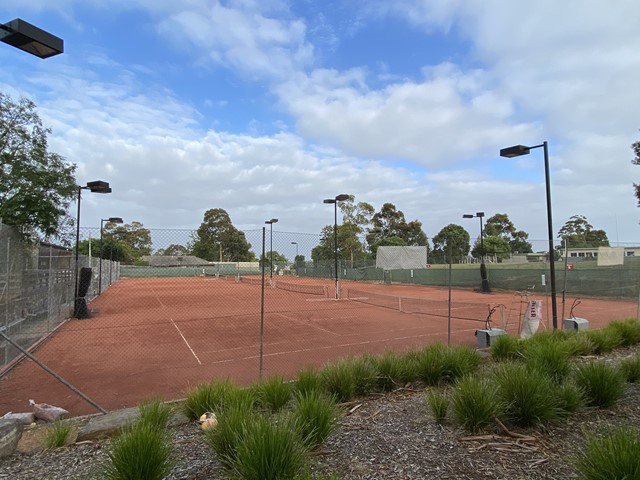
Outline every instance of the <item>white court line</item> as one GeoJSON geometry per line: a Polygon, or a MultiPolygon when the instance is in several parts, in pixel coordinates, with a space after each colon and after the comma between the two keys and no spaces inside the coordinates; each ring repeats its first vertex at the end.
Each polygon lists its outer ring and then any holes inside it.
{"type": "MultiPolygon", "coordinates": [[[[176,329],[184,342],[200,366],[202,363],[189,343],[171,316],[169,316],[169,320],[176,329]]],[[[158,302],[163,309],[168,310],[168,309],[161,300],[155,291],[153,291],[155,297],[158,302]]]]}
{"type": "Polygon", "coordinates": [[[307,321],[305,321],[286,315],[282,313],[278,313],[276,314],[286,319],[297,323],[305,326],[309,326],[318,330],[323,331],[332,335],[339,335],[337,333],[318,325],[314,324],[311,323],[311,320],[307,321]]]}

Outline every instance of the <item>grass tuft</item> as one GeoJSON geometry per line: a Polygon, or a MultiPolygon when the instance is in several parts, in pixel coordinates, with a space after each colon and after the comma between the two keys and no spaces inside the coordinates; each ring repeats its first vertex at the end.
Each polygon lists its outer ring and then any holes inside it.
{"type": "Polygon", "coordinates": [[[382,355],[377,357],[375,365],[377,373],[377,386],[382,391],[390,391],[403,386],[407,383],[413,380],[415,370],[413,364],[413,358],[409,355],[404,355],[391,351],[387,351],[382,355]]]}
{"type": "Polygon", "coordinates": [[[139,417],[138,422],[147,424],[151,427],[159,431],[164,431],[167,427],[173,411],[172,407],[157,399],[151,399],[140,404],[138,408],[139,410],[139,417]]]}
{"type": "Polygon", "coordinates": [[[431,412],[437,424],[443,424],[445,421],[447,416],[449,404],[449,400],[447,396],[442,393],[432,389],[426,394],[426,399],[430,407],[431,412]]]}
{"type": "Polygon", "coordinates": [[[355,394],[355,384],[353,368],[353,363],[346,361],[338,361],[338,362],[327,364],[321,372],[323,384],[326,392],[335,397],[338,402],[345,402],[354,398],[355,394]]]}
{"type": "Polygon", "coordinates": [[[292,386],[285,381],[284,377],[278,375],[270,377],[258,383],[255,387],[256,395],[259,403],[271,410],[273,414],[283,409],[288,403],[292,397],[292,386]]]}
{"type": "Polygon", "coordinates": [[[234,384],[229,379],[222,379],[199,385],[190,391],[187,395],[185,401],[182,406],[183,413],[191,420],[197,420],[200,416],[206,412],[212,412],[219,413],[232,405],[240,403],[247,405],[248,407],[252,406],[255,400],[251,389],[242,389],[234,384]]]}
{"type": "Polygon", "coordinates": [[[628,480],[640,478],[640,432],[637,428],[620,427],[613,429],[606,437],[596,437],[588,434],[586,446],[578,455],[576,461],[576,468],[584,480],[628,480]]]}
{"type": "Polygon", "coordinates": [[[561,341],[549,341],[545,342],[534,342],[528,345],[525,351],[525,365],[530,369],[538,370],[552,378],[555,382],[560,383],[567,377],[571,370],[570,356],[570,352],[565,342],[561,341]]]}
{"type": "Polygon", "coordinates": [[[495,340],[490,349],[492,357],[494,360],[499,362],[517,360],[522,358],[521,354],[523,341],[516,337],[506,335],[502,335],[495,338],[495,340]]]}
{"type": "Polygon", "coordinates": [[[640,321],[634,318],[629,318],[624,320],[617,320],[610,323],[606,328],[615,331],[620,338],[622,346],[631,346],[640,343],[640,321]]]}
{"type": "Polygon", "coordinates": [[[299,395],[296,399],[293,415],[294,420],[305,446],[309,449],[315,449],[323,443],[329,435],[336,428],[340,413],[333,398],[318,392],[311,392],[299,395]]]}
{"type": "Polygon", "coordinates": [[[496,400],[493,387],[487,381],[476,376],[467,375],[456,382],[452,399],[454,411],[456,418],[462,427],[471,432],[477,432],[481,431],[493,423],[497,411],[496,400]]]}
{"type": "Polygon", "coordinates": [[[640,382],[640,355],[635,355],[635,356],[623,359],[620,364],[620,369],[623,375],[627,382],[631,383],[635,383],[640,382]]]}
{"type": "Polygon", "coordinates": [[[579,366],[576,371],[576,385],[584,392],[587,405],[603,408],[608,408],[615,404],[622,395],[624,391],[624,379],[623,375],[619,369],[612,367],[603,362],[592,362],[579,366]]]}
{"type": "Polygon", "coordinates": [[[320,392],[324,391],[322,376],[321,372],[312,366],[308,365],[299,370],[298,372],[296,381],[294,385],[294,391],[298,394],[307,394],[313,392],[320,392]]]}
{"type": "Polygon", "coordinates": [[[59,448],[65,446],[70,439],[71,432],[73,428],[72,424],[68,422],[57,420],[48,428],[45,440],[45,446],[49,449],[59,448]]]}
{"type": "Polygon", "coordinates": [[[615,329],[606,328],[598,330],[590,330],[585,332],[587,336],[593,344],[594,348],[592,353],[597,354],[609,353],[610,352],[622,344],[622,338],[620,332],[615,329]]]}
{"type": "Polygon", "coordinates": [[[205,431],[206,442],[217,455],[226,468],[230,468],[233,459],[235,458],[242,433],[245,427],[257,413],[238,406],[227,408],[222,414],[217,416],[218,423],[216,427],[205,431]]]}

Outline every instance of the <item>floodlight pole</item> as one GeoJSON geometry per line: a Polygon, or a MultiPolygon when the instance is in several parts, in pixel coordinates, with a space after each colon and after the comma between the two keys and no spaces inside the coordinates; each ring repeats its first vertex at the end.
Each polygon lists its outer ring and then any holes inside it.
{"type": "MultiPolygon", "coordinates": [[[[270,279],[272,282],[273,272],[273,241],[272,243],[273,237],[273,224],[278,222],[278,218],[273,218],[265,222],[265,224],[270,224],[270,279]]],[[[263,259],[265,258],[263,255],[263,259]]]]}
{"type": "Polygon", "coordinates": [[[103,226],[105,221],[112,223],[116,223],[120,224],[124,222],[121,217],[111,217],[107,219],[101,219],[100,234],[100,247],[99,270],[99,282],[98,295],[102,294],[101,293],[102,279],[102,269],[103,249],[104,251],[103,244],[103,226]]]}
{"type": "Polygon", "coordinates": [[[550,273],[551,281],[551,291],[552,313],[553,328],[557,329],[558,325],[557,310],[556,288],[555,267],[555,255],[553,238],[551,191],[549,165],[548,142],[544,140],[543,144],[532,146],[517,145],[510,147],[504,148],[500,150],[500,155],[504,157],[510,158],[529,154],[530,150],[542,147],[544,154],[545,184],[546,190],[546,200],[548,236],[550,273]]]}
{"type": "Polygon", "coordinates": [[[340,296],[339,289],[338,257],[337,227],[337,202],[349,199],[349,194],[341,194],[332,199],[327,199],[323,200],[323,203],[328,204],[334,204],[334,256],[335,278],[335,299],[339,300],[340,296]]]}
{"type": "Polygon", "coordinates": [[[481,280],[481,291],[484,293],[490,293],[490,288],[487,273],[485,262],[485,252],[483,240],[483,222],[484,212],[477,212],[475,215],[471,214],[464,214],[462,218],[472,218],[477,217],[480,221],[480,232],[481,254],[481,262],[480,266],[481,280]]]}
{"type": "Polygon", "coordinates": [[[80,309],[79,304],[80,299],[79,296],[79,250],[80,232],[81,192],[85,189],[95,193],[111,193],[111,189],[108,182],[100,181],[88,182],[85,186],[78,186],[77,206],[75,250],[75,278],[74,301],[74,318],[79,318],[80,309]]]}
{"type": "Polygon", "coordinates": [[[265,234],[266,229],[263,225],[262,230],[262,260],[263,258],[261,269],[261,305],[260,328],[260,340],[259,363],[259,380],[263,379],[262,378],[263,360],[263,348],[264,326],[264,312],[265,290],[264,286],[265,274],[265,234]]]}

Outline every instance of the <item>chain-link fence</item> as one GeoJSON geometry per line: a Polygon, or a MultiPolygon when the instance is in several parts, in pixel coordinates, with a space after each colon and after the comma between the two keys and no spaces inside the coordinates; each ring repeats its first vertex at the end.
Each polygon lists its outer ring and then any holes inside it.
{"type": "MultiPolygon", "coordinates": [[[[24,409],[29,398],[62,406],[78,414],[131,406],[149,397],[182,398],[190,387],[217,378],[229,378],[246,385],[273,374],[291,377],[305,365],[318,365],[351,355],[417,348],[437,341],[476,346],[475,331],[494,325],[517,335],[527,300],[536,298],[549,302],[549,265],[542,256],[486,261],[491,294],[480,293],[480,265],[467,258],[455,260],[455,264],[424,264],[424,268],[384,271],[375,267],[375,260],[341,250],[341,258],[312,259],[321,244],[320,235],[261,230],[242,232],[250,250],[243,251],[221,241],[208,246],[208,259],[192,255],[195,232],[186,230],[150,230],[151,251],[120,264],[100,240],[100,229],[81,229],[82,252],[76,265],[74,251],[45,244],[33,249],[22,247],[19,235],[5,225],[0,231],[0,327],[4,368],[0,382],[0,411],[24,409]],[[86,303],[86,315],[78,315],[78,296],[86,303]],[[70,391],[67,383],[76,387],[82,395],[70,391]]],[[[622,264],[603,267],[591,259],[556,262],[557,295],[566,312],[588,318],[594,329],[616,319],[637,316],[640,276],[638,258],[624,257],[622,264]]]]}

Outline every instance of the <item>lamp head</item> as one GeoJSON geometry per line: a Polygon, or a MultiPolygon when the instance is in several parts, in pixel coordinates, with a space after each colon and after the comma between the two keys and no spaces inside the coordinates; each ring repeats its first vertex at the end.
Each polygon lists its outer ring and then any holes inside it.
{"type": "Polygon", "coordinates": [[[4,24],[0,24],[0,41],[32,54],[42,59],[48,58],[64,52],[64,43],[62,39],[51,34],[27,22],[18,18],[4,24]]]}
{"type": "Polygon", "coordinates": [[[500,156],[508,158],[511,158],[523,155],[526,155],[530,153],[530,147],[522,145],[516,145],[510,147],[504,148],[500,150],[500,156]]]}
{"type": "Polygon", "coordinates": [[[480,218],[484,217],[484,212],[477,212],[475,216],[479,218],[480,218]]]}
{"type": "Polygon", "coordinates": [[[90,191],[94,193],[110,193],[113,191],[109,186],[109,182],[99,181],[93,181],[91,182],[87,182],[86,187],[82,187],[90,190],[90,191]]]}
{"type": "Polygon", "coordinates": [[[470,214],[463,214],[463,218],[467,219],[471,218],[474,218],[474,215],[470,214]]]}
{"type": "Polygon", "coordinates": [[[112,223],[121,224],[123,223],[123,219],[119,217],[109,217],[107,220],[107,221],[112,223]]]}
{"type": "Polygon", "coordinates": [[[324,199],[323,202],[325,204],[332,204],[336,203],[336,200],[334,199],[324,199]]]}
{"type": "Polygon", "coordinates": [[[347,194],[340,194],[335,197],[335,201],[343,201],[348,200],[350,196],[347,194]]]}

